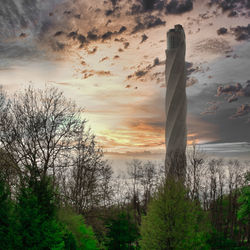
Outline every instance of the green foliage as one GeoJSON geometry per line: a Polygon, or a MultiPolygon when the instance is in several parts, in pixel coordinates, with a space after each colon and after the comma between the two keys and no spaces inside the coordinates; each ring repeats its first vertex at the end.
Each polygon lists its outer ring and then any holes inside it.
{"type": "Polygon", "coordinates": [[[212,250],[213,249],[217,249],[234,250],[247,250],[247,248],[243,246],[239,248],[237,242],[231,239],[225,237],[224,234],[215,230],[209,234],[209,237],[208,242],[212,250]]]}
{"type": "Polygon", "coordinates": [[[64,229],[64,233],[63,238],[65,245],[65,249],[68,250],[76,250],[77,248],[76,241],[72,233],[73,232],[68,231],[65,227],[64,229]]]}
{"type": "Polygon", "coordinates": [[[11,206],[10,193],[4,180],[0,175],[0,244],[3,249],[9,249],[10,247],[10,238],[11,234],[10,230],[11,224],[11,206]]]}
{"type": "Polygon", "coordinates": [[[140,245],[142,249],[155,249],[153,250],[162,249],[210,249],[207,243],[207,233],[206,231],[209,226],[206,222],[204,214],[198,205],[190,201],[187,197],[186,190],[182,184],[173,180],[167,180],[165,184],[161,187],[156,195],[149,205],[148,211],[147,215],[142,218],[141,233],[141,238],[140,245]]]}
{"type": "MultiPolygon", "coordinates": [[[[31,249],[64,249],[64,245],[63,234],[60,226],[56,221],[54,217],[48,214],[48,210],[44,209],[44,204],[39,201],[38,197],[34,194],[34,190],[30,188],[22,188],[19,195],[17,207],[16,211],[18,219],[17,224],[17,230],[20,240],[15,248],[20,249],[22,248],[25,249],[33,248],[31,249]]],[[[49,200],[47,202],[52,206],[54,205],[49,200]]],[[[45,186],[44,188],[45,192],[47,190],[45,186]]]]}
{"type": "Polygon", "coordinates": [[[72,234],[70,237],[72,241],[73,237],[76,241],[77,248],[75,249],[93,250],[98,249],[97,246],[97,242],[94,235],[92,228],[87,226],[86,225],[82,216],[76,214],[69,209],[67,208],[61,208],[58,212],[58,218],[60,222],[64,224],[68,231],[69,230],[72,234]]]}
{"type": "Polygon", "coordinates": [[[135,225],[132,221],[129,214],[124,213],[122,212],[115,217],[110,220],[107,226],[108,231],[107,236],[106,244],[109,250],[122,249],[120,250],[131,249],[135,249],[135,243],[139,236],[138,230],[137,229],[135,225]]]}
{"type": "MultiPolygon", "coordinates": [[[[237,214],[238,219],[242,221],[243,223],[248,224],[250,223],[250,185],[247,185],[247,184],[242,188],[240,197],[238,199],[239,204],[240,202],[240,207],[237,214]]],[[[250,171],[246,176],[246,182],[250,181],[250,171]]]]}

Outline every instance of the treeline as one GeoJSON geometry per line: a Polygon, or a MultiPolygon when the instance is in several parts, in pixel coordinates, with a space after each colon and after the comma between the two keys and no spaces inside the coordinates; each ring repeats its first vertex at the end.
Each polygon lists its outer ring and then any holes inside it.
{"type": "Polygon", "coordinates": [[[111,166],[104,158],[103,152],[83,117],[83,110],[77,107],[75,103],[65,98],[62,92],[54,88],[41,90],[30,87],[23,92],[17,93],[10,98],[0,90],[0,240],[2,249],[248,249],[250,242],[250,216],[249,163],[243,163],[236,160],[224,161],[220,159],[208,159],[194,147],[189,153],[185,183],[168,178],[163,165],[150,161],[144,162],[137,160],[130,161],[126,170],[118,176],[114,175],[111,166]]]}

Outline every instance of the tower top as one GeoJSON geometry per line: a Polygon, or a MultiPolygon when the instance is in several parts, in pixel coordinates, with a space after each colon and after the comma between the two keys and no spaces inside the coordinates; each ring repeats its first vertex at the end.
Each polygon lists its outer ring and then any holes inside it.
{"type": "Polygon", "coordinates": [[[185,41],[185,33],[183,28],[182,25],[178,24],[174,26],[174,29],[170,29],[167,33],[167,49],[174,49],[178,47],[183,40],[185,41]]]}

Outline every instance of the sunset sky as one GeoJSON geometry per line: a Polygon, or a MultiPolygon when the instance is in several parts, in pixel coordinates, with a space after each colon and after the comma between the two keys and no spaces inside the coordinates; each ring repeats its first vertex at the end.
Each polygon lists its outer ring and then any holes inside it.
{"type": "Polygon", "coordinates": [[[96,135],[98,141],[103,148],[106,156],[111,159],[148,158],[163,159],[165,150],[164,141],[164,101],[166,88],[164,79],[166,39],[166,32],[176,24],[181,24],[185,29],[187,46],[186,57],[188,77],[187,84],[188,110],[188,142],[197,141],[205,151],[221,156],[238,156],[250,158],[250,3],[246,0],[231,1],[230,5],[224,0],[195,0],[176,1],[170,0],[109,0],[105,1],[97,0],[0,0],[0,83],[9,94],[21,90],[29,85],[44,88],[46,84],[63,90],[66,96],[74,100],[85,109],[83,116],[89,120],[88,124],[96,135]]]}

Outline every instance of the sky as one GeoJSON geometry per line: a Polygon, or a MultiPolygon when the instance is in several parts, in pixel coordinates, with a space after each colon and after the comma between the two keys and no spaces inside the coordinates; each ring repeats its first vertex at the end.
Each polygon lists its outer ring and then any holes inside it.
{"type": "Polygon", "coordinates": [[[118,164],[122,161],[134,158],[145,159],[163,159],[165,150],[165,122],[164,99],[166,90],[164,76],[165,66],[166,32],[176,24],[181,24],[184,28],[186,35],[187,94],[188,102],[187,124],[188,128],[188,145],[194,141],[199,144],[201,149],[210,154],[226,157],[230,156],[250,159],[250,1],[244,0],[199,0],[105,0],[0,0],[0,84],[10,94],[31,85],[38,89],[49,85],[58,88],[85,110],[83,114],[96,136],[98,142],[103,148],[106,157],[118,164]]]}

